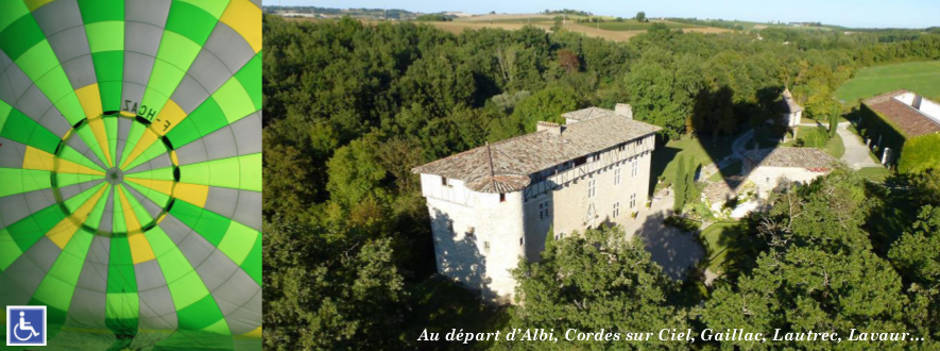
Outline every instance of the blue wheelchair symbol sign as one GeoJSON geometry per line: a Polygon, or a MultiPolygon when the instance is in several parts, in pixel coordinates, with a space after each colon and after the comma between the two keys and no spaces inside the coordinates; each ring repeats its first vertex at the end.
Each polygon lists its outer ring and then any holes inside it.
{"type": "Polygon", "coordinates": [[[6,306],[7,321],[6,326],[6,346],[46,346],[46,306],[6,306]]]}

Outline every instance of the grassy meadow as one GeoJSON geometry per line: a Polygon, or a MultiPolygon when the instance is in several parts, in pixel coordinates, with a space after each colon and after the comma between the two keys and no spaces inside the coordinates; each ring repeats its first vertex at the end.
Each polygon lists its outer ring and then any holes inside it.
{"type": "Polygon", "coordinates": [[[933,100],[940,100],[940,61],[920,61],[876,66],[863,68],[856,72],[855,76],[837,89],[836,97],[846,104],[854,105],[860,99],[867,98],[882,93],[900,89],[910,90],[933,100]]]}

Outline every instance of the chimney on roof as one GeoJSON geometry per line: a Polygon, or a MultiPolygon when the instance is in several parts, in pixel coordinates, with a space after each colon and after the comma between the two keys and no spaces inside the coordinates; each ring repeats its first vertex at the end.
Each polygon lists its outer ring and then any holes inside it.
{"type": "Polygon", "coordinates": [[[633,114],[631,105],[623,103],[617,103],[614,110],[615,114],[621,116],[625,117],[632,120],[633,118],[633,114]]]}
{"type": "Polygon", "coordinates": [[[540,132],[544,130],[549,130],[549,133],[555,135],[561,135],[564,127],[556,123],[544,121],[537,121],[537,132],[540,132]]]}

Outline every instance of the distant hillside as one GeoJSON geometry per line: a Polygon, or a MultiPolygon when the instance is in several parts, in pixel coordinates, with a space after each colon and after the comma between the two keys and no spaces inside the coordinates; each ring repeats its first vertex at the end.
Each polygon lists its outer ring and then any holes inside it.
{"type": "Polygon", "coordinates": [[[422,14],[400,9],[356,8],[344,9],[309,6],[263,6],[263,12],[271,14],[275,14],[287,17],[333,18],[346,16],[358,18],[381,20],[413,20],[422,14]]]}

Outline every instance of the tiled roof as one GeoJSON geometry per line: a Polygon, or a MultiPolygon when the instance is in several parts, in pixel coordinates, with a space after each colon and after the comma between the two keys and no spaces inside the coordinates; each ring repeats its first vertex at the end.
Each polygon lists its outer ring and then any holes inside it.
{"type": "Polygon", "coordinates": [[[940,132],[940,125],[911,106],[897,100],[894,97],[908,92],[904,90],[898,90],[870,98],[863,101],[869,108],[888,119],[891,124],[900,129],[902,133],[909,137],[913,137],[938,132],[940,132]]]}
{"type": "Polygon", "coordinates": [[[578,121],[583,121],[607,115],[613,113],[611,110],[595,107],[594,106],[582,109],[568,112],[564,113],[561,115],[563,118],[570,119],[578,121]]]}
{"type": "Polygon", "coordinates": [[[798,167],[810,169],[830,169],[836,164],[837,160],[830,155],[816,148],[804,147],[805,148],[789,147],[777,147],[749,151],[745,153],[745,157],[759,166],[780,167],[798,167]]]}
{"type": "Polygon", "coordinates": [[[433,174],[464,181],[468,188],[476,191],[492,193],[518,191],[529,185],[529,175],[536,172],[591,153],[606,149],[627,141],[656,132],[662,128],[620,116],[609,110],[594,108],[590,112],[591,118],[563,126],[560,134],[548,129],[511,138],[462,152],[413,168],[414,173],[433,174]]]}

